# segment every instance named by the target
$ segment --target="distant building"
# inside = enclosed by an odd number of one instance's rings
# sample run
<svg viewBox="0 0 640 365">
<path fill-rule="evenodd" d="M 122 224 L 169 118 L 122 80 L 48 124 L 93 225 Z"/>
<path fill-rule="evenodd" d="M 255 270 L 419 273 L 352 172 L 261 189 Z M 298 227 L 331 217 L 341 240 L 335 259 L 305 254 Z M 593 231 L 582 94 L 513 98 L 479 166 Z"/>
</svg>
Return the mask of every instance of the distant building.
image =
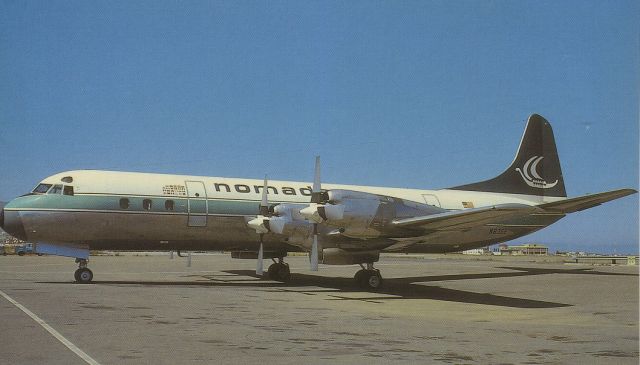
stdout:
<svg viewBox="0 0 640 365">
<path fill-rule="evenodd" d="M 516 245 L 510 246 L 505 244 L 499 245 L 499 250 L 501 255 L 548 255 L 548 247 L 544 245 L 540 244 L 530 244 Z"/>
<path fill-rule="evenodd" d="M 483 248 L 479 248 L 462 251 L 462 254 L 471 255 L 481 255 L 490 254 L 489 248 L 487 247 Z"/>
</svg>

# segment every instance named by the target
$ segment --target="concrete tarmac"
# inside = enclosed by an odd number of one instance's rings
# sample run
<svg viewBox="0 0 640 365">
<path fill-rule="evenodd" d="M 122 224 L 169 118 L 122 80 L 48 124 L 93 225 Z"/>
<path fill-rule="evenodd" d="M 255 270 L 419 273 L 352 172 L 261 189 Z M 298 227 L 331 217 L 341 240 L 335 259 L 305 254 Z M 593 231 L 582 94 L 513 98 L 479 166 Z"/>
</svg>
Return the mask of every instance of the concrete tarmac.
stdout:
<svg viewBox="0 0 640 365">
<path fill-rule="evenodd" d="M 373 294 L 356 288 L 353 279 L 357 266 L 322 266 L 317 274 L 309 271 L 307 257 L 288 257 L 294 277 L 289 285 L 257 278 L 253 260 L 232 260 L 227 254 L 193 255 L 191 268 L 185 258 L 169 259 L 169 255 L 127 256 L 96 256 L 89 262 L 96 282 L 86 285 L 73 283 L 74 259 L 57 257 L 0 257 L 0 306 L 0 364 L 90 364 L 44 328 L 48 326 L 98 364 L 317 364 L 332 363 L 379 364 L 395 363 L 460 364 L 638 364 L 638 266 L 597 266 L 519 261 L 472 260 L 455 256 L 428 256 L 421 258 L 384 257 L 377 265 L 385 280 L 383 289 Z M 8 298 L 32 313 L 38 320 L 29 316 Z"/>
</svg>

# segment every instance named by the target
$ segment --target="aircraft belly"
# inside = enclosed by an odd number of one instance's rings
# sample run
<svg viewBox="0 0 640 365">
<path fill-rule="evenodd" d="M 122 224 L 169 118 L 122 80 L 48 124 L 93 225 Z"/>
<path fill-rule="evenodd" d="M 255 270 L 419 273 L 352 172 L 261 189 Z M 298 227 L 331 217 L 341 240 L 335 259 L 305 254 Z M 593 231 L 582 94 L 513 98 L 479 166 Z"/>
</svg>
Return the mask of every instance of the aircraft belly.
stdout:
<svg viewBox="0 0 640 365">
<path fill-rule="evenodd" d="M 173 250 L 177 249 L 190 250 L 256 250 L 260 238 L 254 231 L 247 228 L 245 216 L 208 216 L 206 227 L 191 227 L 187 225 L 187 215 L 179 214 L 150 214 L 138 213 L 132 214 L 99 212 L 40 211 L 24 211 L 20 213 L 29 242 L 63 243 L 88 243 L 92 249 L 131 250 Z M 265 249 L 297 251 L 297 249 L 284 243 L 280 237 L 272 236 L 265 239 Z"/>
</svg>

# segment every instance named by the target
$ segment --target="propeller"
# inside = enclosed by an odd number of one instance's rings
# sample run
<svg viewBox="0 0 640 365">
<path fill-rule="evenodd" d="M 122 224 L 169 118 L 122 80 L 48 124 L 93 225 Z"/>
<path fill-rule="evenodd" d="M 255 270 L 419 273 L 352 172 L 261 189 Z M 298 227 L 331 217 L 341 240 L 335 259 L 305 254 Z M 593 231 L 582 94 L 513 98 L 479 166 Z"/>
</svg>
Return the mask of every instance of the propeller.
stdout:
<svg viewBox="0 0 640 365">
<path fill-rule="evenodd" d="M 267 176 L 265 175 L 262 194 L 262 198 L 259 209 L 259 215 L 255 218 L 249 221 L 248 225 L 259 233 L 260 241 L 256 270 L 256 275 L 262 276 L 264 272 L 263 266 L 264 250 L 264 244 L 263 242 L 264 234 L 270 232 L 269 222 L 272 215 L 269 210 L 268 199 L 268 188 Z"/>
<path fill-rule="evenodd" d="M 321 189 L 320 160 L 320 156 L 316 156 L 315 165 L 314 178 L 312 190 L 311 201 L 312 204 L 316 204 L 316 213 L 317 211 L 317 205 L 323 201 L 323 194 Z M 318 271 L 319 252 L 318 241 L 318 221 L 313 219 L 313 241 L 312 245 L 310 261 L 311 271 Z"/>
<path fill-rule="evenodd" d="M 338 221 L 344 218 L 345 205 L 330 203 L 330 197 L 328 192 L 321 189 L 320 174 L 320 157 L 316 156 L 314 179 L 310 204 L 299 211 L 302 216 L 315 224 L 322 223 L 326 221 Z"/>
</svg>

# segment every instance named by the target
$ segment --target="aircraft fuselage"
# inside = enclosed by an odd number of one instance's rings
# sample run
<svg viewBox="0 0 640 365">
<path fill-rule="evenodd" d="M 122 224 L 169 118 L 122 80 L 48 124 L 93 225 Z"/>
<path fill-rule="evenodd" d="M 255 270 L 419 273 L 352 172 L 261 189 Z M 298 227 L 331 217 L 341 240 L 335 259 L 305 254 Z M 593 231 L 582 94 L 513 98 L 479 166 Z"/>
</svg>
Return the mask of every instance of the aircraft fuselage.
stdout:
<svg viewBox="0 0 640 365">
<path fill-rule="evenodd" d="M 53 193 L 33 193 L 14 199 L 5 208 L 5 227 L 15 232 L 24 231 L 20 238 L 34 242 L 88 244 L 91 249 L 104 250 L 255 250 L 259 236 L 247 226 L 247 220 L 257 215 L 263 187 L 260 180 L 136 173 L 89 170 L 63 172 L 44 179 L 39 185 L 63 185 Z M 512 239 L 532 232 L 555 222 L 564 214 L 541 214 L 472 229 L 468 231 L 432 232 L 428 235 L 418 232 L 414 235 L 400 237 L 384 230 L 384 216 L 378 224 L 381 231 L 365 241 L 343 237 L 324 237 L 323 247 L 359 248 L 365 242 L 368 248 L 406 252 L 448 252 L 483 246 Z M 524 195 L 440 190 L 423 190 L 326 184 L 325 189 L 344 189 L 391 196 L 401 199 L 407 204 L 415 203 L 433 206 L 434 212 L 458 210 L 506 203 L 537 204 L 558 199 Z M 311 183 L 270 180 L 268 190 L 270 204 L 299 204 L 301 208 L 309 204 L 311 192 Z M 271 234 L 265 236 L 265 249 L 272 251 L 301 251 L 299 246 L 288 244 L 285 236 Z M 65 187 L 72 195 L 65 195 Z"/>
</svg>

